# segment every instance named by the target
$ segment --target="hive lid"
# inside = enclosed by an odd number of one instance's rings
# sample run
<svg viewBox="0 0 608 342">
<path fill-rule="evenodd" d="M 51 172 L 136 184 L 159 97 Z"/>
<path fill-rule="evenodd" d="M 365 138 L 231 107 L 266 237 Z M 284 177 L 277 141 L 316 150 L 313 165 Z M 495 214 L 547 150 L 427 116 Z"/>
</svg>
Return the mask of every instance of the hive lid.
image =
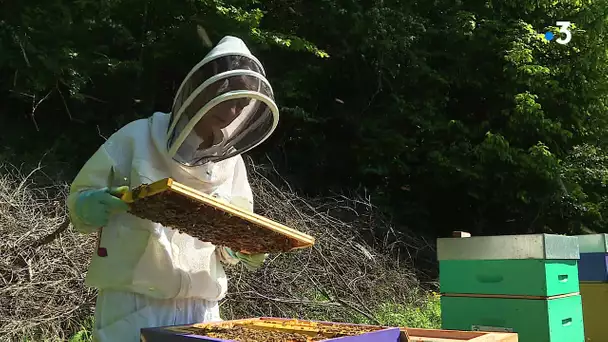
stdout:
<svg viewBox="0 0 608 342">
<path fill-rule="evenodd" d="M 497 260 L 520 259 L 559 259 L 564 260 L 575 259 L 579 259 L 578 238 L 570 236 L 547 234 L 530 234 L 524 235 L 481 236 L 462 238 L 437 238 L 437 254 L 438 260 Z"/>
<path fill-rule="evenodd" d="M 575 235 L 578 239 L 579 243 L 579 253 L 608 253 L 608 234 L 587 234 L 585 235 Z"/>
<path fill-rule="evenodd" d="M 188 234 L 202 241 L 229 247 L 234 250 L 249 253 L 261 253 L 286 252 L 295 249 L 311 247 L 315 241 L 313 237 L 257 214 L 247 211 L 228 203 L 223 202 L 212 197 L 175 181 L 167 178 L 156 182 L 138 187 L 124 194 L 121 199 L 130 204 L 130 213 L 138 217 L 162 224 Z"/>
</svg>

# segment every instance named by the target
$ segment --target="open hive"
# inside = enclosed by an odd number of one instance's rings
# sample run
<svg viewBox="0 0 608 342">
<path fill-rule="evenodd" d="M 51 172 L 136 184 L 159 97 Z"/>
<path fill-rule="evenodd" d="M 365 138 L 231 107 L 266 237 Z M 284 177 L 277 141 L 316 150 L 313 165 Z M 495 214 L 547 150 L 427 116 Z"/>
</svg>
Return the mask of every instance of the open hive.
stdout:
<svg viewBox="0 0 608 342">
<path fill-rule="evenodd" d="M 219 201 L 212 197 L 167 178 L 151 184 L 145 184 L 133 189 L 122 196 L 122 200 L 130 204 L 129 212 L 138 217 L 162 224 L 192 236 L 202 241 L 209 242 L 219 246 L 227 246 L 234 250 L 249 253 L 262 253 L 285 252 L 295 249 L 309 247 L 314 244 L 314 239 L 310 236 L 254 213 L 247 212 L 233 205 Z"/>
<path fill-rule="evenodd" d="M 311 342 L 331 341 L 358 342 L 518 342 L 518 334 L 516 333 L 422 329 L 404 327 L 396 328 L 381 326 L 309 321 L 304 320 L 266 317 L 262 317 L 219 322 L 152 328 L 145 328 L 141 330 L 141 341 L 146 342 L 186 342 L 205 341 L 226 342 L 230 341 L 243 342 Z"/>
<path fill-rule="evenodd" d="M 256 318 L 215 323 L 193 324 L 195 325 L 159 328 L 165 332 L 171 332 L 186 339 L 179 338 L 174 341 L 190 340 L 190 338 L 200 340 L 248 342 L 303 342 L 332 341 L 336 339 L 347 342 L 350 337 L 357 341 L 394 342 L 407 341 L 406 334 L 401 332 L 398 328 L 390 328 L 378 326 L 371 326 L 335 323 L 314 322 L 289 319 L 265 318 Z M 148 331 L 142 330 L 142 336 L 160 336 L 153 333 L 160 330 L 154 328 Z M 167 341 L 173 341 L 170 337 Z"/>
</svg>

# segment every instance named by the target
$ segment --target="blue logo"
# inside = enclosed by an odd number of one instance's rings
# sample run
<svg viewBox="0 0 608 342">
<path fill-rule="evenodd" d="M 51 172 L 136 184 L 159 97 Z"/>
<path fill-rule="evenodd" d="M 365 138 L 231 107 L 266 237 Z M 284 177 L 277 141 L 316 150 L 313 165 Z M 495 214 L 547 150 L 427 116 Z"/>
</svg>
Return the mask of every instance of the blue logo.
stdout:
<svg viewBox="0 0 608 342">
<path fill-rule="evenodd" d="M 551 32 L 549 31 L 545 33 L 545 38 L 547 41 L 551 41 L 554 38 L 554 34 Z"/>
</svg>

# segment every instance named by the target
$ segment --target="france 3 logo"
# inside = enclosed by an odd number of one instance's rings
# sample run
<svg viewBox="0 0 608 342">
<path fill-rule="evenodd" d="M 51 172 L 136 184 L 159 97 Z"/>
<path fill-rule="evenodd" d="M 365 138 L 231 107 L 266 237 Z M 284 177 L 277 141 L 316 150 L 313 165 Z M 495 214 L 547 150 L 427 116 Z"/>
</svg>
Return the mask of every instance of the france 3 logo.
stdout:
<svg viewBox="0 0 608 342">
<path fill-rule="evenodd" d="M 558 37 L 555 41 L 560 44 L 564 45 L 571 41 L 572 37 L 572 34 L 569 28 L 572 22 L 568 21 L 557 21 L 556 24 L 560 29 L 559 28 L 559 33 L 561 33 L 561 37 Z M 545 39 L 548 41 L 552 41 L 556 36 L 553 32 L 549 31 L 547 31 L 544 35 Z"/>
</svg>

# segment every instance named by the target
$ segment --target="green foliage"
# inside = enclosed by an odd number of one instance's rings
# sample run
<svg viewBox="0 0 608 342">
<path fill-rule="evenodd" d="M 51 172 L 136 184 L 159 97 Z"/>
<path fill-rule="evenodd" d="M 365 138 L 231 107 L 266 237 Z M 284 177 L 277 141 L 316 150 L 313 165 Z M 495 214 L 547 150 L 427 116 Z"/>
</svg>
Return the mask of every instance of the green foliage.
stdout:
<svg viewBox="0 0 608 342">
<path fill-rule="evenodd" d="M 0 121 L 4 127 L 15 127 L 4 138 L 12 144 L 18 154 L 34 149 L 43 150 L 54 140 L 67 140 L 50 150 L 56 155 L 67 156 L 76 155 L 78 165 L 92 152 L 101 139 L 131 120 L 149 115 L 154 110 L 168 110 L 181 77 L 209 51 L 197 34 L 197 26 L 202 25 L 216 43 L 224 35 L 238 35 L 256 47 L 281 46 L 295 51 L 300 50 L 321 56 L 327 55 L 305 39 L 269 32 L 259 27 L 263 14 L 256 1 L 191 1 L 181 2 L 132 0 L 101 2 L 86 0 L 72 2 L 58 1 L 3 3 L 0 25 L 0 92 L 5 100 L 0 108 Z M 25 139 L 24 136 L 36 136 L 43 139 Z"/>
<path fill-rule="evenodd" d="M 93 340 L 92 333 L 93 321 L 92 317 L 89 321 L 85 322 L 79 331 L 78 331 L 71 337 L 70 338 L 68 342 L 88 342 Z"/>
<path fill-rule="evenodd" d="M 241 36 L 265 64 L 283 116 L 275 135 L 252 154 L 263 159 L 267 154 L 283 174 L 303 192 L 316 193 L 348 189 L 367 193 L 399 222 L 428 233 L 443 234 L 453 230 L 468 230 L 475 234 L 607 231 L 603 171 L 608 129 L 608 55 L 607 23 L 608 5 L 605 0 L 413 1 L 320 1 L 192 0 L 175 3 L 164 0 L 76 1 L 3 2 L 0 8 L 0 126 L 8 128 L 2 136 L 2 154 L 34 159 L 45 151 L 59 163 L 68 161 L 78 169 L 105 137 L 129 121 L 150 115 L 155 110 L 168 111 L 175 91 L 185 73 L 208 52 L 196 32 L 200 24 L 215 42 L 226 34 Z M 571 20 L 572 41 L 565 46 L 544 40 L 547 29 L 559 36 L 556 20 Z"/>
<path fill-rule="evenodd" d="M 599 207 L 591 208 L 603 195 L 597 195 L 591 202 L 565 193 L 562 185 L 569 182 L 563 163 L 577 147 L 587 143 L 602 149 L 606 139 L 606 47 L 605 32 L 607 3 L 603 1 L 550 1 L 468 2 L 454 1 L 410 2 L 390 1 L 366 3 L 325 1 L 320 6 L 305 6 L 304 2 L 289 3 L 271 2 L 267 24 L 279 27 L 286 16 L 294 21 L 292 32 L 308 38 L 328 50 L 332 57 L 326 62 L 311 62 L 298 74 L 300 79 L 314 78 L 319 92 L 308 105 L 302 102 L 303 95 L 294 91 L 292 77 L 284 79 L 290 93 L 282 104 L 297 106 L 299 115 L 284 119 L 286 130 L 307 132 L 305 139 L 287 139 L 288 133 L 275 140 L 284 145 L 283 150 L 313 158 L 286 158 L 285 164 L 295 172 L 301 172 L 300 184 L 310 181 L 309 188 L 319 187 L 318 180 L 323 178 L 330 186 L 365 187 L 401 221 L 415 227 L 440 233 L 462 228 L 477 234 L 521 233 L 547 231 L 574 233 L 590 227 L 602 229 L 603 221 Z M 546 30 L 558 31 L 555 20 L 571 20 L 573 39 L 567 46 L 545 41 L 543 34 Z M 299 81 L 299 89 L 309 89 L 304 81 Z M 325 121 L 301 120 L 312 116 Z"/>
</svg>

